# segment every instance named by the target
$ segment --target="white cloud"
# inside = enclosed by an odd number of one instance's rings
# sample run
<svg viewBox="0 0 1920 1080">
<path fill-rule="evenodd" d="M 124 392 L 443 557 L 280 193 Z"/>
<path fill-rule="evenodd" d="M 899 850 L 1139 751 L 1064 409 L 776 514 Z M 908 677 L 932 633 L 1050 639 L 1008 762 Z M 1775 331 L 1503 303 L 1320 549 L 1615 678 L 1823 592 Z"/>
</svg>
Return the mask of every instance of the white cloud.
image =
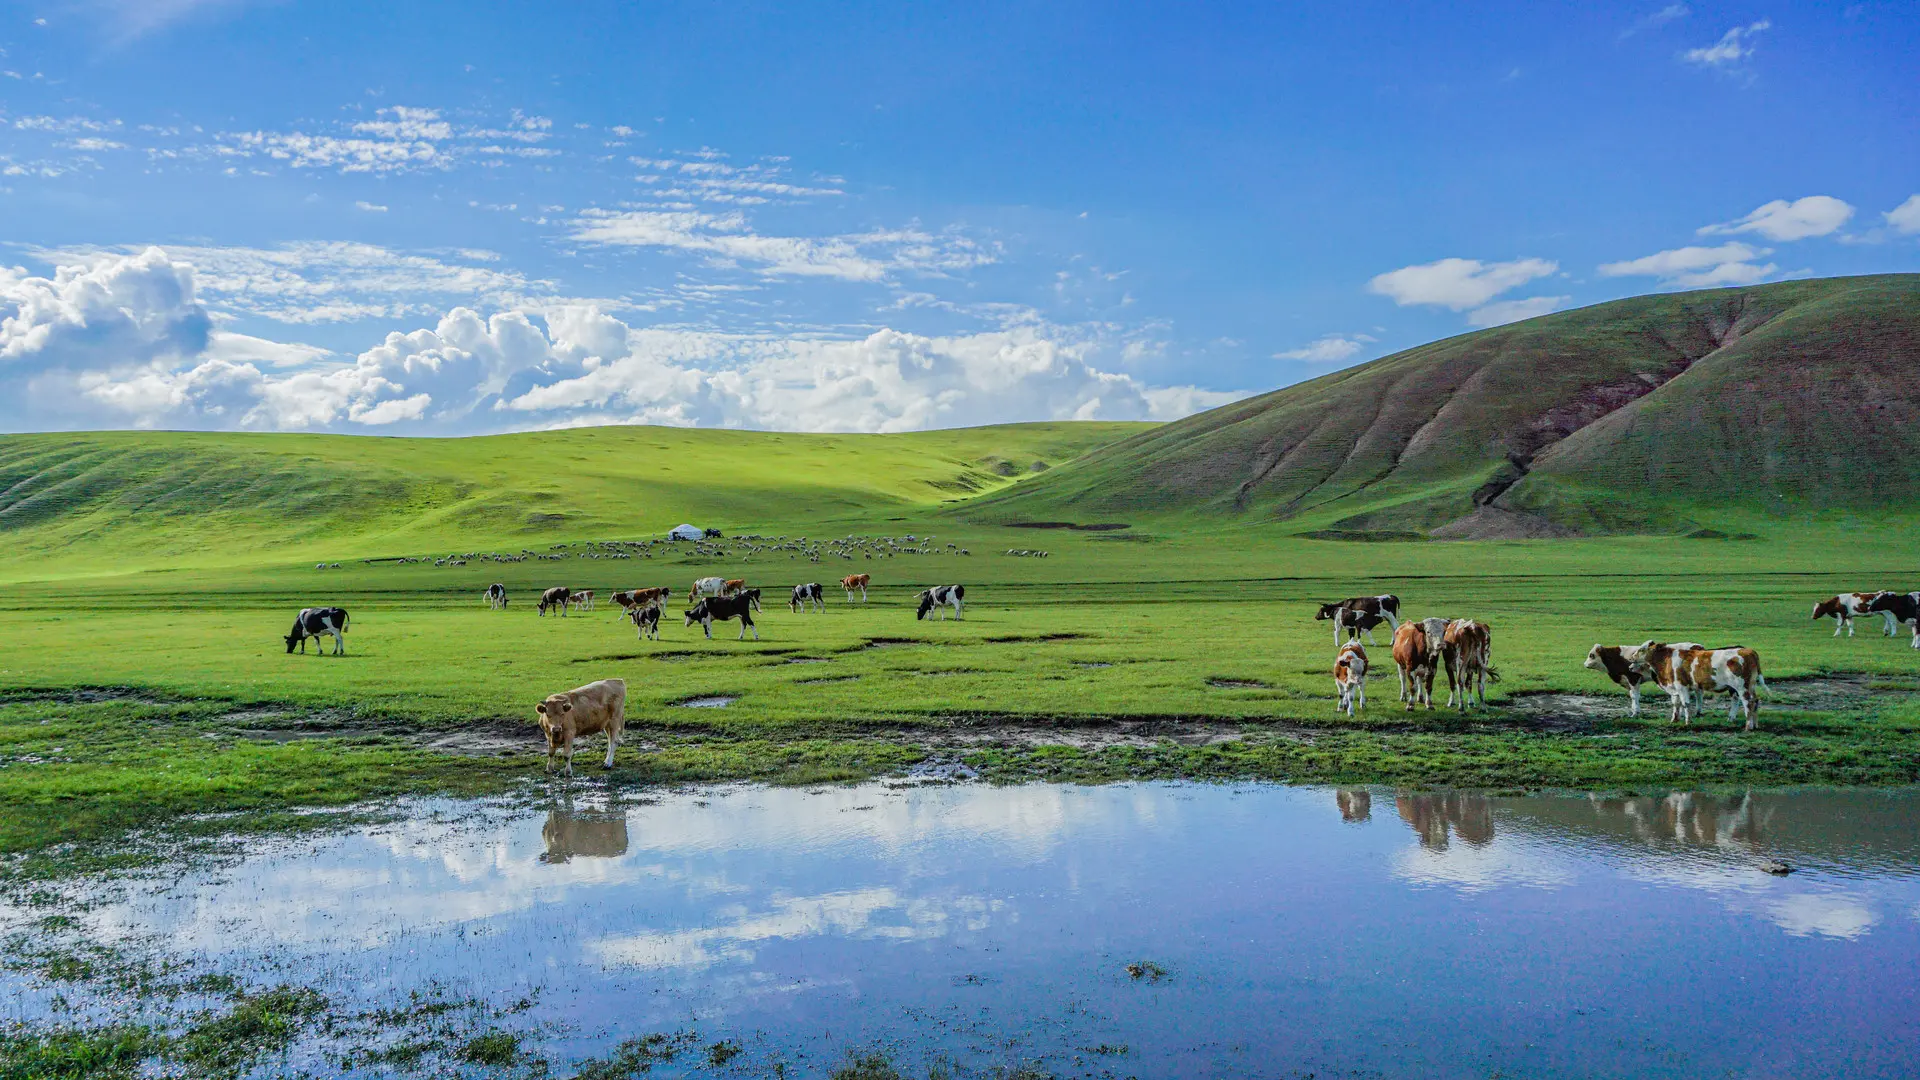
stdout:
<svg viewBox="0 0 1920 1080">
<path fill-rule="evenodd" d="M 1683 3 L 1672 3 L 1655 12 L 1644 17 L 1634 23 L 1620 35 L 1622 40 L 1641 32 L 1656 29 L 1671 22 L 1688 16 L 1691 12 L 1689 7 Z"/>
<path fill-rule="evenodd" d="M 1776 924 L 1793 937 L 1820 936 L 1847 939 L 1859 938 L 1869 932 L 1879 921 L 1878 915 L 1861 900 L 1841 894 L 1802 893 L 1789 896 L 1770 905 L 1769 913 Z"/>
<path fill-rule="evenodd" d="M 1791 201 L 1774 199 L 1735 221 L 1701 227 L 1698 235 L 1726 235 L 1754 233 L 1776 241 L 1792 241 L 1831 234 L 1841 228 L 1854 214 L 1854 207 L 1832 196 L 1816 195 Z"/>
<path fill-rule="evenodd" d="M 1664 251 L 1636 259 L 1603 264 L 1597 269 L 1604 277 L 1647 276 L 1656 277 L 1667 283 L 1689 288 L 1702 288 L 1750 284 L 1763 280 L 1779 271 L 1774 263 L 1761 264 L 1754 261 L 1770 253 L 1768 249 L 1757 249 L 1741 242 L 1730 242 L 1712 247 L 1690 246 Z"/>
<path fill-rule="evenodd" d="M 392 141 L 444 141 L 451 138 L 453 131 L 451 125 L 442 119 L 438 110 L 401 106 L 377 109 L 377 120 L 355 123 L 351 129 L 358 133 Z"/>
<path fill-rule="evenodd" d="M 589 209 L 573 222 L 572 238 L 583 242 L 615 246 L 656 247 L 704 254 L 711 263 L 749 267 L 769 276 L 820 276 L 852 281 L 882 281 L 902 270 L 936 274 L 962 270 L 992 262 L 993 254 L 970 240 L 951 232 L 937 236 L 913 228 L 814 238 L 767 236 L 755 232 L 742 212 L 716 214 L 694 210 L 661 211 L 657 210 L 621 211 Z"/>
<path fill-rule="evenodd" d="M 1472 259 L 1446 258 L 1432 263 L 1410 266 L 1378 275 L 1369 282 L 1368 291 L 1391 298 L 1398 305 L 1433 305 L 1461 311 L 1482 306 L 1499 294 L 1558 271 L 1557 263 L 1544 259 L 1528 258 L 1491 264 Z"/>
<path fill-rule="evenodd" d="M 348 362 L 316 347 L 212 330 L 212 317 L 195 296 L 196 268 L 154 247 L 133 255 L 99 255 L 43 279 L 12 270 L 0 277 L 0 427 L 114 425 L 302 430 L 400 425 L 404 430 L 441 433 L 559 426 L 583 419 L 819 431 L 891 431 L 1040 419 L 1170 419 L 1229 401 L 1238 395 L 1187 387 L 1153 386 L 1110 368 L 1127 344 L 1106 327 L 1062 328 L 1029 319 L 989 332 L 934 338 L 883 328 L 860 338 L 801 333 L 754 335 L 632 326 L 592 304 L 550 304 L 534 314 L 455 307 L 429 328 L 393 333 Z M 225 284 L 237 297 L 255 282 L 303 295 L 310 283 L 250 254 L 227 260 Z"/>
<path fill-rule="evenodd" d="M 1469 324 L 1478 327 L 1491 327 L 1529 319 L 1558 310 L 1573 298 L 1564 295 L 1535 297 L 1491 303 L 1471 311 L 1468 316 Z"/>
<path fill-rule="evenodd" d="M 1713 45 L 1690 49 L 1681 54 L 1684 60 L 1711 68 L 1724 69 L 1729 68 L 1752 56 L 1754 52 L 1752 41 L 1754 36 L 1769 29 L 1771 25 L 1769 20 L 1763 19 L 1747 25 L 1731 28 Z"/>
<path fill-rule="evenodd" d="M 1274 358 L 1279 359 L 1337 363 L 1348 359 L 1362 351 L 1366 345 L 1377 340 L 1370 335 L 1361 333 L 1352 335 L 1332 334 L 1326 335 L 1300 347 L 1275 353 Z"/>
<path fill-rule="evenodd" d="M 1911 196 L 1897 207 L 1882 214 L 1887 226 L 1898 233 L 1905 235 L 1920 234 L 1920 193 Z"/>
<path fill-rule="evenodd" d="M 357 208 L 363 211 L 370 212 L 384 213 L 388 211 L 389 207 L 381 204 L 375 204 L 364 200 L 360 200 L 355 203 Z"/>
</svg>

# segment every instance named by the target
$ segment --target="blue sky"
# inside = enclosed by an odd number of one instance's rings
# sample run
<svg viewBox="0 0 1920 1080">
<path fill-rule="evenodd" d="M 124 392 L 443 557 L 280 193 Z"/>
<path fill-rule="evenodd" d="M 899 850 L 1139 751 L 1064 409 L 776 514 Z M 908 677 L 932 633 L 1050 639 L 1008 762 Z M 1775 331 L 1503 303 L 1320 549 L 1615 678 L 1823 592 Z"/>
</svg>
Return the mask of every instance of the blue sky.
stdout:
<svg viewBox="0 0 1920 1080">
<path fill-rule="evenodd" d="M 1170 418 L 1476 327 L 1648 291 L 1920 268 L 1920 13 L 1907 4 L 1263 5 L 1194 11 L 1183 5 L 588 5 L 78 0 L 0 8 L 0 343 L 0 428 L 19 430 L 134 426 L 449 434 L 621 421 L 818 430 L 892 430 L 1049 418 Z"/>
</svg>

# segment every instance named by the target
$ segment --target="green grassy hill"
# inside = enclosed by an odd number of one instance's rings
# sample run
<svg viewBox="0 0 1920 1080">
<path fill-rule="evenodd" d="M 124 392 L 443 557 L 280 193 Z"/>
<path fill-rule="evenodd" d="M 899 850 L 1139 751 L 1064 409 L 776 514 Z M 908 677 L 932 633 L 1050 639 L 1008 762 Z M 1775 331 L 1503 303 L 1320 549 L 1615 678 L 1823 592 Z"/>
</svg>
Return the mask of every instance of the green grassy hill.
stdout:
<svg viewBox="0 0 1920 1080">
<path fill-rule="evenodd" d="M 1882 275 L 1640 297 L 1561 313 L 1433 343 L 1137 434 L 1019 488 L 987 497 L 966 512 L 976 520 L 1062 519 L 1091 522 L 1175 513 L 1217 519 L 1287 521 L 1292 532 L 1361 538 L 1537 536 L 1585 532 L 1682 531 L 1744 515 L 1832 510 L 1898 512 L 1920 495 L 1920 275 Z"/>
<path fill-rule="evenodd" d="M 0 436 L 0 565 L 43 574 L 268 563 L 402 553 L 532 547 L 557 539 L 657 534 L 685 520 L 723 528 L 862 518 L 869 524 L 1013 484 L 1150 425 L 1115 422 L 1012 425 L 894 435 L 814 435 L 640 427 L 611 427 L 459 439 L 401 439 L 348 436 L 143 432 Z"/>
</svg>

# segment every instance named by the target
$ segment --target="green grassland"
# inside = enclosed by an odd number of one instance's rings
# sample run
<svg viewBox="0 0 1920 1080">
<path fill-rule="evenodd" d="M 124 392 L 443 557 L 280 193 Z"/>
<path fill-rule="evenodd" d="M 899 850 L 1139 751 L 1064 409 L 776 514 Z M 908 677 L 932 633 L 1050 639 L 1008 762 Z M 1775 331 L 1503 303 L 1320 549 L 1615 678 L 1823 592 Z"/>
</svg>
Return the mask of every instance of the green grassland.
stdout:
<svg viewBox="0 0 1920 1080">
<path fill-rule="evenodd" d="M 547 693 L 606 677 L 628 680 L 629 743 L 605 777 L 590 754 L 576 783 L 630 785 L 741 778 L 803 784 L 868 777 L 925 764 L 964 765 L 995 781 L 1188 777 L 1609 790 L 1736 783 L 1912 783 L 1920 777 L 1920 655 L 1866 623 L 1852 641 L 1807 618 L 1813 600 L 1842 589 L 1912 585 L 1911 530 L 1902 519 L 1830 510 L 1786 520 L 1759 513 L 1727 523 L 1736 540 L 1622 536 L 1548 541 L 1354 543 L 1290 537 L 1268 525 L 1190 510 L 1096 520 L 1102 531 L 975 521 L 968 493 L 1018 490 L 1133 426 L 1052 424 L 898 436 L 791 436 L 640 428 L 421 441 L 158 433 L 0 438 L 0 578 L 0 853 L 71 867 L 111 859 L 92 841 L 221 811 L 278 824 L 300 808 L 365 806 L 405 792 L 496 792 L 544 782 L 532 705 Z M 1390 590 L 1408 615 L 1476 616 L 1494 627 L 1494 708 L 1403 712 L 1382 636 L 1367 712 L 1349 721 L 1332 710 L 1330 628 L 1311 617 L 1318 601 Z M 1752 735 L 1716 715 L 1674 730 L 1655 709 L 1629 721 L 1623 694 L 1579 664 L 1590 644 L 1656 637 L 1756 647 L 1775 688 Z M 767 590 L 758 642 L 721 623 L 710 642 L 669 610 L 660 642 L 643 641 L 610 610 L 538 618 L 532 604 L 540 588 L 678 587 L 707 574 L 743 577 Z M 281 639 L 299 606 L 341 604 L 353 614 L 347 656 L 286 655 Z M 968 585 L 965 621 L 915 621 L 912 594 L 945 581 Z M 684 519 L 725 529 L 722 542 L 630 548 Z M 789 613 L 785 589 L 804 580 L 830 584 L 825 614 Z M 848 605 L 831 583 L 853 571 L 874 576 L 870 602 Z M 435 554 L 526 551 L 548 557 L 436 566 Z M 514 598 L 507 612 L 488 611 L 480 593 L 499 580 Z M 843 558 L 825 539 L 863 537 Z"/>
</svg>

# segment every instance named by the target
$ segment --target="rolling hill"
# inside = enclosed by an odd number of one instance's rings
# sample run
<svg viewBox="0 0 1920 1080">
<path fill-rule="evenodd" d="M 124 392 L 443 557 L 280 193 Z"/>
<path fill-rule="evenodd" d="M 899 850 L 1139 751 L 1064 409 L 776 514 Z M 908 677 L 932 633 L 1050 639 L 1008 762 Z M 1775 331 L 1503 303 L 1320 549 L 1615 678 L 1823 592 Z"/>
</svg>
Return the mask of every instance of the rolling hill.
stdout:
<svg viewBox="0 0 1920 1080">
<path fill-rule="evenodd" d="M 554 539 L 653 535 L 684 521 L 723 526 L 808 523 L 929 512 L 947 502 L 1008 486 L 1151 425 L 1120 423 L 1023 424 L 893 435 L 818 435 L 642 427 L 609 427 L 456 439 L 426 439 L 238 433 L 126 432 L 0 435 L 0 564 L 95 571 L 479 549 L 533 547 Z"/>
<path fill-rule="evenodd" d="M 1706 519 L 1830 510 L 1905 512 L 1920 492 L 1920 275 L 1880 275 L 1646 296 L 1565 312 L 1439 341 L 1139 433 L 1011 490 L 987 496 L 963 511 L 980 522 L 1041 519 L 1097 522 L 1168 514 L 1287 523 L 1289 532 L 1332 538 L 1479 538 L 1693 530 Z"/>
</svg>

